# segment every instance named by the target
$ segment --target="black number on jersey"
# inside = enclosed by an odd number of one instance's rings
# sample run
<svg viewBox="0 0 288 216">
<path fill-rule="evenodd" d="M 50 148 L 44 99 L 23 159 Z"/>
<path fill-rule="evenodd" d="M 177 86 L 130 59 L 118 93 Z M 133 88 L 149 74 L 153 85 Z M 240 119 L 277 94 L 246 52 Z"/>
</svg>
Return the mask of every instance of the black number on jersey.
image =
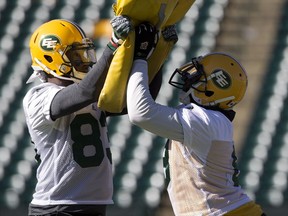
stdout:
<svg viewBox="0 0 288 216">
<path fill-rule="evenodd" d="M 73 155 L 75 161 L 83 168 L 99 166 L 103 160 L 105 155 L 101 138 L 100 137 L 100 130 L 98 122 L 90 113 L 81 114 L 77 115 L 71 123 L 70 127 L 71 131 L 71 137 L 74 142 L 72 145 Z M 111 153 L 109 148 L 107 148 L 106 151 L 107 156 L 111 164 Z M 102 117 L 100 119 L 101 126 L 106 126 L 102 124 Z M 105 115 L 100 115 L 104 116 L 105 119 Z"/>
<path fill-rule="evenodd" d="M 240 172 L 237 165 L 237 157 L 235 151 L 234 145 L 233 144 L 233 149 L 232 156 L 233 160 L 232 165 L 234 169 L 234 173 L 232 179 L 234 183 L 234 186 L 237 187 L 239 186 L 239 181 L 238 177 L 240 173 Z"/>
<path fill-rule="evenodd" d="M 168 142 L 166 142 L 163 154 L 163 166 L 164 172 L 165 182 L 166 186 L 168 186 L 170 181 L 170 174 L 169 159 L 169 152 L 168 154 L 169 148 L 169 143 L 172 141 L 168 140 L 166 141 Z"/>
</svg>

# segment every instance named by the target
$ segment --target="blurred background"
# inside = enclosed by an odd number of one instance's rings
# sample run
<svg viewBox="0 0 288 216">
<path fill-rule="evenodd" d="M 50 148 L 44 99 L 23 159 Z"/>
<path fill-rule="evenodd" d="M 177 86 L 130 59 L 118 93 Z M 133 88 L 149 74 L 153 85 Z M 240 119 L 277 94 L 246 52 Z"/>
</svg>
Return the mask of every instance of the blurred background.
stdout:
<svg viewBox="0 0 288 216">
<path fill-rule="evenodd" d="M 174 69 L 194 57 L 213 51 L 225 51 L 239 59 L 247 71 L 249 80 L 248 90 L 244 100 L 236 108 L 237 114 L 234 122 L 235 132 L 235 145 L 241 170 L 240 182 L 252 199 L 261 204 L 268 215 L 286 215 L 288 210 L 288 99 L 287 95 L 288 83 L 288 0 L 197 0 L 177 26 L 179 38 L 164 67 L 164 80 L 157 102 L 177 106 L 177 94 L 167 82 Z M 115 1 L 109 0 L 0 0 L 0 195 L 0 215 L 7 216 L 27 215 L 27 207 L 32 198 L 35 182 L 35 168 L 34 153 L 26 127 L 22 107 L 23 96 L 31 86 L 24 84 L 32 72 L 28 43 L 30 36 L 35 29 L 44 22 L 56 18 L 65 18 L 79 23 L 88 36 L 96 40 L 98 58 L 107 44 L 111 31 L 108 20 L 113 16 L 111 5 Z M 108 208 L 108 215 L 113 216 L 123 215 L 128 216 L 169 216 L 173 214 L 165 188 L 162 167 L 162 156 L 165 140 L 133 126 L 128 121 L 127 116 L 108 118 L 110 140 L 112 144 L 115 189 L 114 196 L 115 205 Z"/>
</svg>

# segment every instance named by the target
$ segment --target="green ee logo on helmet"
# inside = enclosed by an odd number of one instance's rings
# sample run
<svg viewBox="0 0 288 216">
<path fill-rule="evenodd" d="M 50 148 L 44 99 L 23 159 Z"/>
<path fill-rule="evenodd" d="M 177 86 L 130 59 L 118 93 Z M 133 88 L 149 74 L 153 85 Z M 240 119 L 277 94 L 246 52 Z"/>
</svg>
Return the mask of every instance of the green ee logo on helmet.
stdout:
<svg viewBox="0 0 288 216">
<path fill-rule="evenodd" d="M 40 46 L 43 50 L 48 51 L 53 51 L 57 43 L 58 45 L 60 42 L 59 38 L 53 35 L 48 35 L 43 38 L 42 38 L 40 42 Z"/>
<path fill-rule="evenodd" d="M 211 78 L 213 82 L 218 88 L 225 89 L 229 88 L 231 85 L 231 78 L 229 74 L 223 70 L 219 69 L 217 70 L 216 70 L 211 74 Z"/>
</svg>

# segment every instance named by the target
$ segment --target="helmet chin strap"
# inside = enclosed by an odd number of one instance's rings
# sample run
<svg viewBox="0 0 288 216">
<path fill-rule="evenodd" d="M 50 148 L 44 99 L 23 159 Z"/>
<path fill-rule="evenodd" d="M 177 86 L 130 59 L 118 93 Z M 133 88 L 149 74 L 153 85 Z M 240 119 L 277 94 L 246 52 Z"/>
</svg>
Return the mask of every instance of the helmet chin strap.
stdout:
<svg viewBox="0 0 288 216">
<path fill-rule="evenodd" d="M 194 90 L 198 88 L 199 86 L 203 84 L 204 83 L 199 82 L 195 84 L 194 83 L 193 88 L 191 88 L 186 92 L 180 95 L 179 98 L 180 102 L 186 104 L 187 104 L 191 103 L 189 95 L 190 96 L 191 94 L 192 98 L 195 98 L 193 92 L 194 94 Z"/>
<path fill-rule="evenodd" d="M 189 95 L 192 94 L 193 89 L 191 87 L 187 92 L 181 91 L 179 97 L 179 101 L 184 104 L 187 104 L 191 103 Z"/>
<path fill-rule="evenodd" d="M 218 99 L 220 100 L 215 100 L 215 101 L 204 104 L 202 105 L 207 106 L 214 106 L 220 103 L 231 100 L 235 99 L 235 96 L 229 96 L 229 97 Z"/>
<path fill-rule="evenodd" d="M 81 81 L 74 78 L 71 77 L 71 78 L 66 77 L 62 76 L 59 75 L 45 65 L 39 60 L 36 58 L 34 58 L 35 62 L 39 65 L 40 65 L 42 69 L 50 74 L 51 74 L 55 77 L 59 79 L 65 80 L 72 81 L 77 83 Z"/>
<path fill-rule="evenodd" d="M 194 90 L 196 89 L 190 88 L 186 93 L 185 91 L 182 95 L 181 93 L 179 97 L 180 102 L 184 104 L 188 104 L 191 103 L 190 97 L 188 96 L 192 95 L 191 96 L 195 102 L 200 104 L 204 106 L 215 106 L 220 103 L 231 100 L 234 100 L 235 98 L 235 96 L 231 96 L 224 98 L 219 99 L 214 101 L 203 104 L 201 104 L 198 98 L 194 95 Z M 233 105 L 230 107 L 233 107 L 234 103 Z M 197 88 L 199 86 L 198 84 Z"/>
</svg>

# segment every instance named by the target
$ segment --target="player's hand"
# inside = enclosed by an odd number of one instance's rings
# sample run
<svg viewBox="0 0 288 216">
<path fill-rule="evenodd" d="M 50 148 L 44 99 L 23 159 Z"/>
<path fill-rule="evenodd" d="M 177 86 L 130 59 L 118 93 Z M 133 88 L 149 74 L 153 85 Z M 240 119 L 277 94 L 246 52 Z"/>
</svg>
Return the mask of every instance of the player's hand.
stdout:
<svg viewBox="0 0 288 216">
<path fill-rule="evenodd" d="M 151 24 L 147 22 L 145 22 L 136 27 L 135 28 L 135 42 L 134 59 L 142 59 L 146 60 L 150 57 L 154 50 L 158 41 L 158 32 L 155 27 Z"/>
<path fill-rule="evenodd" d="M 178 40 L 178 34 L 176 29 L 176 25 L 174 24 L 175 25 L 171 25 L 164 28 L 164 30 L 162 30 L 162 35 L 164 39 L 164 40 L 169 41 L 173 41 L 174 45 Z"/>
<path fill-rule="evenodd" d="M 111 38 L 108 44 L 109 47 L 114 51 L 120 46 L 127 37 L 130 31 L 133 30 L 133 26 L 131 21 L 129 17 L 120 15 L 121 16 L 116 16 L 110 20 L 110 24 L 111 24 L 113 30 Z"/>
</svg>

